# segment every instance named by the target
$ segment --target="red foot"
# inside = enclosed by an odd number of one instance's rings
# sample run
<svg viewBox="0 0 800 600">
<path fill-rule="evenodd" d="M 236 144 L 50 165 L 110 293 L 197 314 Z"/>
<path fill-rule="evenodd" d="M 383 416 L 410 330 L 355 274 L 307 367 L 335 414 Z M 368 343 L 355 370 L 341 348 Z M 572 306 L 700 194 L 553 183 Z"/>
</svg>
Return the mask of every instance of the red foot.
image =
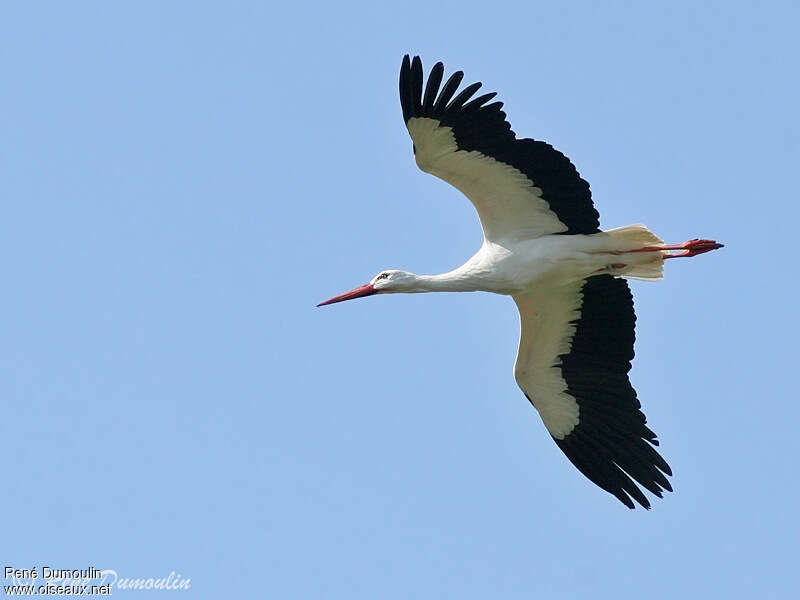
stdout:
<svg viewBox="0 0 800 600">
<path fill-rule="evenodd" d="M 693 239 L 681 244 L 658 246 L 646 246 L 633 252 L 651 251 L 680 250 L 680 253 L 668 254 L 664 258 L 690 257 L 724 247 L 724 245 L 712 240 L 698 239 Z"/>
<path fill-rule="evenodd" d="M 667 249 L 684 250 L 681 253 L 668 255 L 664 258 L 690 257 L 724 247 L 724 245 L 712 240 L 694 239 L 678 245 L 665 248 Z"/>
</svg>

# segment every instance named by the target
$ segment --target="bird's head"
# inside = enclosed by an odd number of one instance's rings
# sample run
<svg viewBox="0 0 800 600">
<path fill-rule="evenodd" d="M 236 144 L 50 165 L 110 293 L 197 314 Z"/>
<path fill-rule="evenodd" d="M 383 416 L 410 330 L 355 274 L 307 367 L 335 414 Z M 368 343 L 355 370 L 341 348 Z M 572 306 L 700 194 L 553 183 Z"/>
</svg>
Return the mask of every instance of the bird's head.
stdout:
<svg viewBox="0 0 800 600">
<path fill-rule="evenodd" d="M 384 270 L 371 279 L 369 283 L 358 287 L 350 291 L 320 303 L 316 306 L 321 306 L 380 293 L 414 292 L 417 278 L 414 274 L 400 270 Z"/>
</svg>

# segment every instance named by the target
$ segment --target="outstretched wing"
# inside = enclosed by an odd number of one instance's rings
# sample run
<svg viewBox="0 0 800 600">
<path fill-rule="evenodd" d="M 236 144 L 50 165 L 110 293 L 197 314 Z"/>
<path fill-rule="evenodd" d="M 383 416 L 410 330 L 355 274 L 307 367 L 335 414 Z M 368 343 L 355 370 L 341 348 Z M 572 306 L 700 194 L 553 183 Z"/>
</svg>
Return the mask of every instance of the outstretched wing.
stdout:
<svg viewBox="0 0 800 600">
<path fill-rule="evenodd" d="M 588 183 L 581 178 L 569 159 L 546 143 L 529 139 L 517 139 L 501 109 L 502 102 L 488 103 L 497 93 L 489 93 L 470 100 L 482 83 L 473 83 L 455 95 L 464 74 L 460 71 L 453 74 L 439 91 L 444 71 L 441 61 L 431 69 L 423 96 L 423 68 L 418 56 L 411 61 L 407 54 L 403 60 L 400 73 L 400 96 L 404 119 L 414 144 L 416 162 L 421 169 L 446 181 L 464 193 L 476 207 L 486 240 L 492 241 L 525 239 L 553 233 L 587 234 L 599 231 L 598 213 L 593 206 Z"/>
<path fill-rule="evenodd" d="M 635 317 L 631 293 L 625 281 L 608 275 L 599 275 L 565 285 L 514 296 L 521 316 L 521 337 L 515 368 L 515 376 L 519 386 L 539 413 L 552 437 L 571 462 L 589 479 L 633 509 L 632 499 L 648 509 L 650 504 L 637 483 L 660 498 L 663 490 L 673 491 L 665 475 L 672 474 L 669 466 L 653 447 L 658 444 L 655 434 L 645 425 L 646 419 L 628 376 L 633 355 Z"/>
</svg>

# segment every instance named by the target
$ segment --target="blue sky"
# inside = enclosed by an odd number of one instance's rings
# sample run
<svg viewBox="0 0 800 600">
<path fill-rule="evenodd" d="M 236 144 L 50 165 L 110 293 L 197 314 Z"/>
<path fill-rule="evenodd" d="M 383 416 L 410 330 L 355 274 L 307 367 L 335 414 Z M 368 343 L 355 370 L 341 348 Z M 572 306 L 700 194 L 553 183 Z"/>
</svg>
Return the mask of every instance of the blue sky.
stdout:
<svg viewBox="0 0 800 600">
<path fill-rule="evenodd" d="M 791 2 L 631 3 L 457 3 L 11 3 L 0 25 L 0 194 L 3 200 L 0 390 L 3 406 L 2 566 L 113 569 L 122 577 L 188 576 L 196 597 L 353 598 L 567 598 L 784 597 L 797 592 L 798 405 L 793 376 L 797 358 L 796 178 L 800 156 L 797 7 Z M 642 221 L 671 243 L 705 235 L 727 243 L 723 251 L 669 265 L 660 284 L 633 283 L 638 319 L 634 384 L 673 471 L 674 492 L 648 510 L 631 511 L 584 479 L 559 451 L 511 377 L 519 322 L 512 300 L 487 294 L 389 295 L 316 310 L 315 303 L 366 281 L 384 267 L 433 274 L 459 265 L 480 245 L 480 229 L 472 207 L 458 192 L 415 168 L 397 97 L 397 71 L 404 53 L 421 54 L 427 70 L 436 60 L 499 93 L 516 133 L 549 141 L 568 155 L 589 182 L 605 228 Z"/>
</svg>

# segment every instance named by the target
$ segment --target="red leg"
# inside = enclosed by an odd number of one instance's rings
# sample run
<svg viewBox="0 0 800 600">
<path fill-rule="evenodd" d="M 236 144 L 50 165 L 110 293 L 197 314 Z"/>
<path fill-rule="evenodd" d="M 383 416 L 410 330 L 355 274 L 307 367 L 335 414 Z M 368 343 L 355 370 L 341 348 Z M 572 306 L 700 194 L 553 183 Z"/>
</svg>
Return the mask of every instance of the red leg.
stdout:
<svg viewBox="0 0 800 600">
<path fill-rule="evenodd" d="M 655 251 L 674 250 L 679 250 L 683 252 L 675 254 L 669 254 L 663 258 L 689 257 L 694 256 L 720 248 L 725 246 L 712 240 L 698 239 L 693 239 L 681 244 L 658 246 L 647 246 L 631 252 Z"/>
</svg>

